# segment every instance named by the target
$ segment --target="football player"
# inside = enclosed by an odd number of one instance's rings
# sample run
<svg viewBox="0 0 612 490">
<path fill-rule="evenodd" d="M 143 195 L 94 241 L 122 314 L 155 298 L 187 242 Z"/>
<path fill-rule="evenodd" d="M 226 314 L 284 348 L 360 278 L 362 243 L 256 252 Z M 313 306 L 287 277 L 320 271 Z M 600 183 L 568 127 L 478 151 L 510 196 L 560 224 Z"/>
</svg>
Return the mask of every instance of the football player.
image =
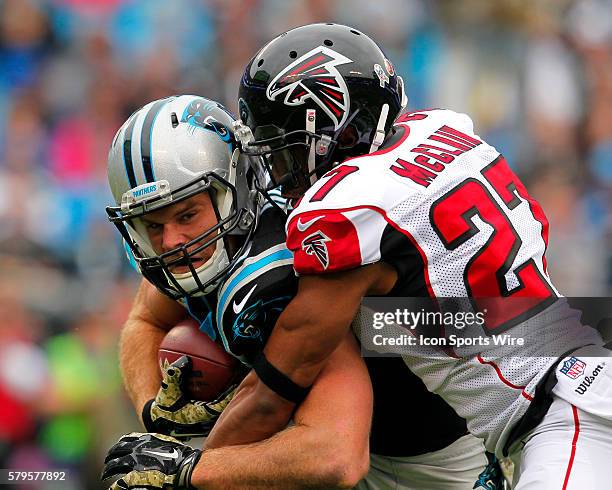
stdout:
<svg viewBox="0 0 612 490">
<path fill-rule="evenodd" d="M 244 150 L 263 163 L 272 180 L 268 188 L 279 186 L 285 196 L 298 199 L 287 223 L 287 246 L 294 254 L 294 269 L 300 275 L 298 293 L 278 319 L 252 376 L 242 385 L 210 436 L 212 444 L 227 444 L 254 429 L 249 415 L 267 410 L 268 417 L 256 423 L 272 432 L 285 424 L 292 410 L 282 395 L 287 386 L 300 395 L 291 400 L 296 403 L 302 399 L 357 315 L 361 333 L 368 325 L 360 305 L 363 296 L 444 297 L 470 298 L 475 312 L 485 312 L 487 335 L 512 330 L 523 346 L 474 346 L 440 354 L 416 347 L 402 358 L 433 392 L 441 395 L 466 421 L 471 432 L 484 440 L 488 450 L 500 456 L 513 455 L 517 462 L 518 488 L 594 488 L 610 484 L 612 449 L 612 360 L 596 330 L 581 326 L 577 312 L 571 310 L 551 283 L 546 266 L 548 223 L 538 203 L 531 198 L 502 155 L 475 133 L 471 119 L 464 114 L 438 109 L 399 115 L 406 102 L 402 80 L 376 43 L 357 29 L 337 24 L 314 24 L 290 30 L 267 43 L 252 59 L 242 77 L 239 93 L 239 112 L 244 126 L 236 130 Z M 397 389 L 410 399 L 402 371 L 389 373 Z M 395 420 L 422 419 L 408 404 Z"/>
<path fill-rule="evenodd" d="M 266 230 L 277 209 L 261 210 L 256 193 L 250 191 L 249 172 L 237 151 L 231 128 L 233 118 L 221 105 L 201 97 L 184 95 L 153 101 L 134 113 L 118 131 L 109 153 L 108 180 L 118 206 L 107 211 L 123 236 L 129 258 L 144 277 L 122 334 L 120 349 L 121 367 L 127 390 L 149 434 L 127 434 L 110 450 L 105 462 L 103 479 L 124 475 L 111 486 L 115 489 L 139 488 L 227 488 L 243 483 L 256 487 L 272 480 L 278 489 L 309 482 L 332 486 L 351 486 L 367 471 L 367 449 L 372 400 L 369 378 L 350 335 L 336 351 L 307 400 L 294 411 L 294 426 L 262 444 L 209 451 L 205 454 L 174 439 L 206 435 L 232 394 L 231 390 L 209 404 L 183 398 L 180 388 L 189 368 L 188 358 L 182 358 L 164 370 L 161 390 L 157 352 L 162 338 L 173 325 L 190 315 L 200 319 L 202 331 L 219 341 L 223 332 L 214 327 L 217 312 L 239 315 L 232 294 L 220 309 L 215 308 L 220 285 L 232 267 L 248 272 L 255 259 L 263 251 L 277 274 L 290 254 L 284 246 L 284 214 L 278 227 Z M 253 235 L 271 233 L 278 229 L 282 232 L 276 250 L 257 250 Z M 339 419 L 330 403 L 331 399 L 344 416 Z M 313 456 L 318 453 L 324 458 L 324 465 Z"/>
<path fill-rule="evenodd" d="M 123 475 L 111 488 L 166 488 L 223 488 L 239 486 L 275 488 L 310 486 L 353 487 L 368 468 L 368 437 L 373 404 L 370 380 L 351 333 L 346 335 L 305 397 L 288 384 L 283 394 L 285 408 L 290 407 L 294 425 L 261 443 L 248 444 L 270 436 L 268 424 L 247 432 L 229 448 L 209 444 L 203 453 L 172 438 L 206 435 L 231 398 L 232 390 L 211 403 L 194 402 L 182 396 L 181 387 L 190 365 L 183 357 L 164 370 L 161 390 L 157 351 L 167 330 L 189 315 L 197 319 L 202 330 L 248 366 L 255 365 L 280 313 L 298 290 L 291 252 L 285 247 L 285 215 L 280 197 L 271 192 L 263 207 L 258 193 L 252 190 L 252 181 L 265 182 L 265 175 L 255 175 L 236 147 L 231 116 L 216 102 L 194 96 L 180 96 L 154 101 L 134 113 L 119 130 L 109 152 L 109 182 L 117 205 L 107 211 L 123 236 L 129 256 L 144 278 L 122 333 L 120 356 L 126 388 L 149 434 L 128 434 L 111 449 L 105 461 L 104 478 Z M 387 381 L 389 364 L 372 363 L 369 374 L 376 382 L 374 393 L 377 414 L 371 444 L 380 454 L 407 456 L 426 454 L 422 459 L 402 462 L 417 468 L 414 488 L 469 488 L 486 462 L 481 443 L 467 434 L 464 422 L 438 397 L 427 392 L 421 381 L 407 371 L 413 404 L 433 424 L 422 439 L 418 429 L 407 424 L 397 427 L 393 423 L 399 413 L 395 386 Z M 373 459 L 373 471 L 362 484 L 377 489 L 396 479 L 393 468 Z M 265 411 L 251 413 L 252 421 L 265 420 Z M 271 379 L 282 374 L 267 371 Z M 439 469 L 445 467 L 449 470 L 442 476 Z"/>
</svg>

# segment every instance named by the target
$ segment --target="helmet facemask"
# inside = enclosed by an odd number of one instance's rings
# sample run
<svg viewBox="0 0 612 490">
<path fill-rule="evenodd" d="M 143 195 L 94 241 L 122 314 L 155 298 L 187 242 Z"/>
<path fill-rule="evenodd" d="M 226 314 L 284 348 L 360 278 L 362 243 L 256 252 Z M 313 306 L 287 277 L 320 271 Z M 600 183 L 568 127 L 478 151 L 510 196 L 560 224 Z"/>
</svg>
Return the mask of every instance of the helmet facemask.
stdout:
<svg viewBox="0 0 612 490">
<path fill-rule="evenodd" d="M 321 176 L 331 168 L 329 158 L 335 144 L 327 136 L 325 142 L 326 147 L 321 147 L 321 154 L 316 154 L 315 150 L 318 142 L 322 141 L 322 136 L 318 134 L 304 130 L 298 130 L 287 133 L 283 130 L 275 126 L 258 127 L 255 133 L 255 139 L 249 144 L 243 146 L 243 153 L 250 157 L 255 166 L 262 166 L 265 173 L 269 178 L 265 185 L 260 185 L 260 190 L 268 191 L 280 186 L 282 196 L 290 198 L 298 197 L 316 181 L 317 176 Z"/>
<path fill-rule="evenodd" d="M 361 108 L 357 108 L 347 119 L 344 125 L 335 132 L 331 126 L 315 130 L 315 123 L 318 115 L 316 109 L 306 109 L 306 129 L 294 130 L 286 133 L 283 129 L 273 125 L 257 126 L 253 134 L 245 140 L 238 138 L 244 154 L 249 156 L 254 165 L 262 166 L 270 178 L 265 188 L 266 192 L 279 186 L 283 197 L 298 198 L 321 177 L 339 163 L 350 157 L 366 154 L 377 149 L 385 138 L 384 130 L 378 136 L 372 128 L 383 127 L 387 122 L 387 112 L 383 110 L 380 116 L 366 116 Z M 364 125 L 364 119 L 372 119 L 371 125 Z M 304 111 L 295 111 L 298 115 Z M 323 113 L 318 117 L 327 117 Z M 371 144 L 376 140 L 376 145 Z M 245 127 L 238 123 L 241 128 Z"/>
<path fill-rule="evenodd" d="M 174 299 L 211 293 L 240 258 L 248 246 L 257 223 L 259 201 L 248 159 L 240 154 L 231 128 L 235 118 L 217 102 L 195 95 L 178 95 L 150 102 L 135 112 L 118 131 L 109 151 L 108 164 L 109 184 L 117 206 L 106 208 L 110 221 L 116 225 L 123 237 L 130 261 L 141 273 L 163 293 Z"/>
<path fill-rule="evenodd" d="M 238 202 L 236 187 L 214 172 L 207 172 L 170 193 L 163 181 L 139 187 L 156 187 L 143 198 L 138 195 L 143 189 L 135 188 L 125 193 L 120 207 L 108 207 L 107 211 L 110 221 L 116 225 L 126 242 L 141 273 L 164 293 L 174 299 L 186 296 L 197 296 L 211 292 L 217 287 L 219 282 L 228 272 L 232 264 L 231 258 L 242 254 L 255 227 L 256 213 L 248 207 L 237 207 L 234 203 Z M 216 224 L 206 229 L 194 231 L 195 236 L 188 241 L 163 252 L 155 250 L 151 242 L 146 222 L 147 216 L 185 201 L 205 192 L 209 194 L 216 219 Z M 241 247 L 232 254 L 228 240 L 229 235 L 246 235 Z M 213 254 L 202 263 L 202 255 L 210 247 L 214 247 Z M 176 271 L 177 266 L 185 270 Z"/>
</svg>

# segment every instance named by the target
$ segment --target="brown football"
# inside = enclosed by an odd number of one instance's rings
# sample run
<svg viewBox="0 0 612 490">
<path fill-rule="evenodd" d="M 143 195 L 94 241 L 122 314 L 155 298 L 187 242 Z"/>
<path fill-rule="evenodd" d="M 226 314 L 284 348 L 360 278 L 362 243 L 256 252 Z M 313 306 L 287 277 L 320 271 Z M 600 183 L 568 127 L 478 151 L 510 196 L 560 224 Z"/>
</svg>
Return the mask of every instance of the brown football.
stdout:
<svg viewBox="0 0 612 490">
<path fill-rule="evenodd" d="M 165 362 L 171 363 L 184 355 L 188 355 L 192 362 L 192 369 L 187 379 L 185 388 L 188 396 L 193 400 L 206 401 L 214 400 L 227 389 L 230 385 L 238 380 L 240 370 L 238 361 L 224 350 L 221 345 L 217 344 L 205 333 L 200 331 L 198 323 L 190 318 L 180 322 L 167 333 L 160 346 L 158 355 L 160 367 L 164 366 Z"/>
</svg>

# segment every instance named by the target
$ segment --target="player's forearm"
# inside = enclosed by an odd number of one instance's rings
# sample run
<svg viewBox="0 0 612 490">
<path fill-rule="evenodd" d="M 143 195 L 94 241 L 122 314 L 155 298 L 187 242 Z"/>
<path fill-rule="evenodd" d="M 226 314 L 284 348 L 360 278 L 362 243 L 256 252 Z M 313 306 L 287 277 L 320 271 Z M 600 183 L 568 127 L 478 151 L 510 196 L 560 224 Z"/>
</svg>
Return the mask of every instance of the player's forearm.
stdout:
<svg viewBox="0 0 612 490">
<path fill-rule="evenodd" d="M 220 417 L 206 441 L 205 448 L 214 448 L 252 443 L 266 439 L 284 429 L 287 425 L 293 413 L 295 405 L 279 397 L 260 381 L 252 370 L 240 385 L 233 399 Z"/>
<path fill-rule="evenodd" d="M 217 448 L 223 446 L 246 444 L 263 440 L 284 429 L 289 421 L 296 405 L 279 397 L 263 384 L 257 377 L 254 372 L 250 372 L 240 386 L 233 399 L 220 417 L 206 441 L 205 448 Z"/>
<path fill-rule="evenodd" d="M 288 428 L 265 441 L 241 446 L 226 447 L 205 451 L 196 467 L 192 477 L 192 484 L 199 490 L 250 489 L 273 489 L 286 490 L 290 489 L 337 488 L 352 488 L 368 469 L 361 461 L 348 461 L 349 450 L 343 451 L 338 441 L 334 441 L 324 429 L 312 427 L 296 426 Z"/>
<path fill-rule="evenodd" d="M 154 397 L 159 389 L 161 378 L 157 359 L 159 346 L 166 333 L 164 330 L 139 319 L 130 318 L 126 323 L 122 331 L 120 343 L 120 365 L 125 387 L 138 415 L 140 416 L 145 403 Z"/>
<path fill-rule="evenodd" d="M 338 347 L 348 331 L 361 303 L 362 298 L 367 294 L 379 295 L 389 292 L 395 283 L 397 275 L 391 267 L 385 264 L 379 263 L 347 271 L 317 276 L 301 276 L 298 293 L 279 317 L 265 347 L 265 354 L 270 363 L 294 382 L 302 387 L 312 385 L 334 350 Z"/>
<path fill-rule="evenodd" d="M 155 397 L 160 386 L 161 376 L 158 364 L 158 352 L 160 344 L 168 330 L 186 316 L 185 310 L 178 303 L 163 295 L 147 280 L 143 279 L 136 295 L 128 318 L 122 330 L 120 342 L 120 364 L 126 390 L 139 416 L 146 402 Z"/>
</svg>

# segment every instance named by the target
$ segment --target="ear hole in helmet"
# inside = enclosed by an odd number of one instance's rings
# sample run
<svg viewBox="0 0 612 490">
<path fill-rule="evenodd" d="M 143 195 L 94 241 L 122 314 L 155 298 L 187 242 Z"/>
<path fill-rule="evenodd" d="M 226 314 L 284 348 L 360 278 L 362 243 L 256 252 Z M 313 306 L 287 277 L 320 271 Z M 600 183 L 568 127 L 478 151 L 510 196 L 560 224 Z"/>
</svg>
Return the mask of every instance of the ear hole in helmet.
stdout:
<svg viewBox="0 0 612 490">
<path fill-rule="evenodd" d="M 289 57 L 293 59 L 297 57 L 297 52 L 293 50 L 291 52 L 290 50 Z"/>
<path fill-rule="evenodd" d="M 350 32 L 356 35 L 361 35 L 361 33 L 355 30 L 351 29 Z"/>
<path fill-rule="evenodd" d="M 333 44 L 334 44 L 332 40 L 327 39 L 323 41 L 326 46 L 333 46 Z"/>
<path fill-rule="evenodd" d="M 258 67 L 261 67 L 263 65 L 264 61 L 264 59 L 260 59 L 257 64 Z"/>
<path fill-rule="evenodd" d="M 172 113 L 171 114 L 171 123 L 173 128 L 176 128 L 179 124 L 178 118 L 176 113 L 174 112 Z"/>
</svg>

